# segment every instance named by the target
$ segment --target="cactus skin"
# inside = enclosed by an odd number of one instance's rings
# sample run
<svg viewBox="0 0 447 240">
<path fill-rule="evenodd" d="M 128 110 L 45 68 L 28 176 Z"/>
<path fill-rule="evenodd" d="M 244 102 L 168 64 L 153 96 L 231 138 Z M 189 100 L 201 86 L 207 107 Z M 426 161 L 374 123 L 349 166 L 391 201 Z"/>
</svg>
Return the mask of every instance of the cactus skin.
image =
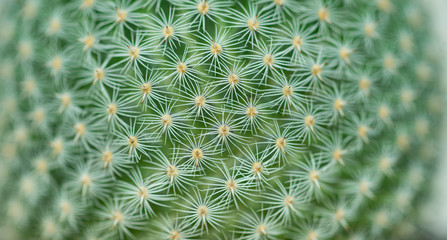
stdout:
<svg viewBox="0 0 447 240">
<path fill-rule="evenodd" d="M 419 204 L 425 199 L 436 153 L 442 102 L 438 72 L 439 63 L 423 11 L 417 1 L 399 0 L 260 0 L 256 1 L 200 0 L 78 0 L 74 1 L 36 0 L 0 1 L 0 43 L 1 133 L 0 188 L 0 232 L 5 239 L 260 239 L 403 239 L 414 234 L 413 224 L 417 223 Z"/>
</svg>

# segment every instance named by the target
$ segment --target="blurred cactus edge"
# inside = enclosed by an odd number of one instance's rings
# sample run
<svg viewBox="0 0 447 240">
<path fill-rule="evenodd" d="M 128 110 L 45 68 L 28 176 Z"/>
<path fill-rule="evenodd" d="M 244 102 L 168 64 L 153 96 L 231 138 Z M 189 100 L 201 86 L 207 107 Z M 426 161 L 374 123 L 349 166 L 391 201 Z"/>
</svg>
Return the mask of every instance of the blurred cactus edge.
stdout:
<svg viewBox="0 0 447 240">
<path fill-rule="evenodd" d="M 295 240 L 356 239 L 422 239 L 421 206 L 430 198 L 432 177 L 438 165 L 443 103 L 440 59 L 436 40 L 429 23 L 430 18 L 421 1 L 409 0 L 1 0 L 0 5 L 0 239 L 12 240 L 19 239 L 154 239 L 179 240 L 198 239 Z"/>
</svg>

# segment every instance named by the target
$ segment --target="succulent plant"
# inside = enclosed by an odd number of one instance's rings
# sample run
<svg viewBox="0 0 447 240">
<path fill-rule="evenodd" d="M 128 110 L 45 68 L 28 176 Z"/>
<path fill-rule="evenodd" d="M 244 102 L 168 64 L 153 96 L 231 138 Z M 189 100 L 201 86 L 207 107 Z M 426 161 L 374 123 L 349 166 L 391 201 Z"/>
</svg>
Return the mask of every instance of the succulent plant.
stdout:
<svg viewBox="0 0 447 240">
<path fill-rule="evenodd" d="M 439 63 L 424 10 L 419 2 L 406 0 L 138 0 L 7 0 L 0 2 L 0 102 L 1 155 L 0 166 L 0 231 L 4 239 L 281 239 L 396 239 L 413 234 L 419 215 L 419 205 L 427 198 L 427 184 L 436 159 L 442 102 L 438 71 Z"/>
</svg>

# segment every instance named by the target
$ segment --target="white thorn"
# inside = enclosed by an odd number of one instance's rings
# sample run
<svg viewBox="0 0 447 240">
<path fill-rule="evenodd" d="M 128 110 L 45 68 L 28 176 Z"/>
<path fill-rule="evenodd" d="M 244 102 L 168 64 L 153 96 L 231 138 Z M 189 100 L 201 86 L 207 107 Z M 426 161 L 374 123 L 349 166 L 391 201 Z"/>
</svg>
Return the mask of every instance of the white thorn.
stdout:
<svg viewBox="0 0 447 240">
<path fill-rule="evenodd" d="M 321 188 L 318 180 L 313 180 L 316 186 L 320 191 L 321 189 Z"/>
</svg>

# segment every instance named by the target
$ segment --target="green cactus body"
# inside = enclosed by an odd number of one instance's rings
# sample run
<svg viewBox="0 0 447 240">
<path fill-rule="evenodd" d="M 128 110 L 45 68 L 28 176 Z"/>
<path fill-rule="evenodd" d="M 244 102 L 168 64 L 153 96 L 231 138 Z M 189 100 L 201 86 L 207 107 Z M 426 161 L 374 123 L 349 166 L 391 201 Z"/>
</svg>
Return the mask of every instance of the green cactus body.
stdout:
<svg viewBox="0 0 447 240">
<path fill-rule="evenodd" d="M 422 184 L 431 172 L 431 162 L 435 157 L 442 102 L 438 79 L 438 60 L 426 26 L 425 14 L 417 1 L 397 0 L 270 0 L 244 1 L 222 0 L 20 0 L 0 1 L 0 86 L 1 90 L 0 233 L 6 239 L 273 239 L 396 239 L 411 235 L 412 224 L 417 221 L 418 206 L 428 191 Z"/>
</svg>

